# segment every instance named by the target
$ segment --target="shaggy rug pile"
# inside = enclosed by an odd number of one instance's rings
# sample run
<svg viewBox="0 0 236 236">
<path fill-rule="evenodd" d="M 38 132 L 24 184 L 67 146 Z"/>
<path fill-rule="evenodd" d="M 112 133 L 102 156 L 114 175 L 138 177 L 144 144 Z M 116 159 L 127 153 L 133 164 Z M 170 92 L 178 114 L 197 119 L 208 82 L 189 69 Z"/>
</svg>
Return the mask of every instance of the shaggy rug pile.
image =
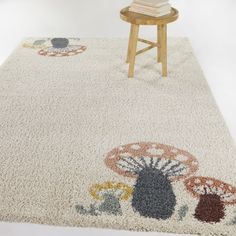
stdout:
<svg viewBox="0 0 236 236">
<path fill-rule="evenodd" d="M 22 43 L 0 69 L 0 221 L 25 222 L 69 226 L 100 227 L 141 231 L 154 231 L 222 236 L 235 234 L 236 226 L 236 164 L 234 144 L 193 53 L 188 40 L 178 38 L 169 40 L 169 79 L 162 79 L 160 75 L 160 66 L 156 62 L 156 51 L 151 51 L 137 58 L 135 79 L 127 79 L 127 66 L 124 62 L 128 40 L 118 39 L 70 39 L 28 38 Z"/>
</svg>

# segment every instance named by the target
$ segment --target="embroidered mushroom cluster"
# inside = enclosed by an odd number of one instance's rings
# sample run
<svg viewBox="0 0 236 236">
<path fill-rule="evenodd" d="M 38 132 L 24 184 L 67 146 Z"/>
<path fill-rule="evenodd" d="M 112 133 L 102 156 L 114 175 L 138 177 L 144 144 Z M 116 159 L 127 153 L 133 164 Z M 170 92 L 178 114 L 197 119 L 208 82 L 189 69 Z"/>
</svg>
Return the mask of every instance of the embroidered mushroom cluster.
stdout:
<svg viewBox="0 0 236 236">
<path fill-rule="evenodd" d="M 78 213 L 86 215 L 99 215 L 103 213 L 117 215 L 122 215 L 120 201 L 131 199 L 131 205 L 134 212 L 138 212 L 140 216 L 163 220 L 167 220 L 174 214 L 177 202 L 176 196 L 172 185 L 177 181 L 183 180 L 186 189 L 191 195 L 199 200 L 195 212 L 194 217 L 201 222 L 214 223 L 220 222 L 225 216 L 225 205 L 236 204 L 236 188 L 219 180 L 208 177 L 202 177 L 194 176 L 198 169 L 199 165 L 197 159 L 193 155 L 186 151 L 167 145 L 156 143 L 142 142 L 125 145 L 115 148 L 108 153 L 105 159 L 105 163 L 108 168 L 120 175 L 130 178 L 134 178 L 135 182 L 132 187 L 122 183 L 107 182 L 93 185 L 90 190 L 90 194 L 95 200 L 100 201 L 100 204 L 93 203 L 87 208 L 81 205 L 76 205 L 76 209 Z M 185 217 L 189 209 L 187 205 L 183 205 L 178 211 L 180 222 Z"/>
<path fill-rule="evenodd" d="M 80 39 L 78 38 L 45 38 L 41 39 L 35 40 L 32 42 L 25 42 L 22 47 L 40 50 L 38 52 L 38 54 L 42 56 L 57 57 L 74 56 L 79 54 L 85 51 L 86 50 L 86 46 L 80 45 L 78 43 Z"/>
</svg>

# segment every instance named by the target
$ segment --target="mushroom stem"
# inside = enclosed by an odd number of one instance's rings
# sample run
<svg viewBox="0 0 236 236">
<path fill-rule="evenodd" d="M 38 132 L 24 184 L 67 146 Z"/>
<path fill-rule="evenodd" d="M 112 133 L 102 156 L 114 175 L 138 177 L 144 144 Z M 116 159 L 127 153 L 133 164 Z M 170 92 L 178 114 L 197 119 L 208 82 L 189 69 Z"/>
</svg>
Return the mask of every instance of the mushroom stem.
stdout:
<svg viewBox="0 0 236 236">
<path fill-rule="evenodd" d="M 132 207 L 137 211 L 143 216 L 158 219 L 162 219 L 164 220 L 170 218 L 174 212 L 176 203 L 176 198 L 171 185 L 170 181 L 166 175 L 160 170 L 151 167 L 147 167 L 140 171 L 134 189 L 132 203 Z"/>
<path fill-rule="evenodd" d="M 123 214 L 122 213 L 120 203 L 118 198 L 111 193 L 105 193 L 103 196 L 104 201 L 103 201 L 99 207 L 99 211 L 102 212 L 104 212 L 108 214 L 119 215 Z"/>
<path fill-rule="evenodd" d="M 221 199 L 217 194 L 202 194 L 204 195 L 200 195 L 200 199 L 195 211 L 195 215 L 194 213 L 195 218 L 201 221 L 209 223 L 217 223 L 221 221 L 224 218 L 225 214 L 225 209 L 224 204 Z"/>
</svg>

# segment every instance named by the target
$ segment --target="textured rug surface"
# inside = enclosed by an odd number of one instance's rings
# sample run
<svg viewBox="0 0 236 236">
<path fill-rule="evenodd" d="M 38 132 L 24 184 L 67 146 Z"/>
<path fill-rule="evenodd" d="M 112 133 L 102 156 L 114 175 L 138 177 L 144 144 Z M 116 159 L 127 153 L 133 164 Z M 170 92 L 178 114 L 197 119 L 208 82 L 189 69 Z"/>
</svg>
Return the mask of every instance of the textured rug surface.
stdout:
<svg viewBox="0 0 236 236">
<path fill-rule="evenodd" d="M 192 51 L 187 39 L 169 39 L 169 79 L 160 79 L 160 66 L 156 62 L 156 52 L 152 51 L 137 58 L 135 79 L 128 79 L 125 61 L 127 40 L 115 39 L 67 39 L 33 38 L 24 40 L 0 69 L 0 220 L 14 222 L 28 222 L 44 224 L 136 230 L 141 231 L 155 231 L 209 235 L 234 235 L 236 228 L 236 157 L 233 142 Z"/>
</svg>

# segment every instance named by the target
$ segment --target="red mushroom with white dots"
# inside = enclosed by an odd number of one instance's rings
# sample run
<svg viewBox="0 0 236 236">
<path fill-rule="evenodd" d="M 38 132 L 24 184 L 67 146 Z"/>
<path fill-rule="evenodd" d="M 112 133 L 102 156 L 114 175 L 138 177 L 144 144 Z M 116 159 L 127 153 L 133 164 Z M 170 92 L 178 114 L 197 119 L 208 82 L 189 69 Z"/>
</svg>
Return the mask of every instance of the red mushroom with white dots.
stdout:
<svg viewBox="0 0 236 236">
<path fill-rule="evenodd" d="M 232 205 L 236 204 L 236 188 L 231 185 L 221 181 L 214 178 L 206 177 L 201 177 L 195 176 L 197 177 L 191 177 L 185 180 L 185 184 L 186 188 L 194 197 L 199 199 L 199 202 L 195 210 L 195 215 L 194 213 L 195 218 L 202 222 L 215 223 L 220 222 L 225 216 L 225 205 Z"/>
</svg>

